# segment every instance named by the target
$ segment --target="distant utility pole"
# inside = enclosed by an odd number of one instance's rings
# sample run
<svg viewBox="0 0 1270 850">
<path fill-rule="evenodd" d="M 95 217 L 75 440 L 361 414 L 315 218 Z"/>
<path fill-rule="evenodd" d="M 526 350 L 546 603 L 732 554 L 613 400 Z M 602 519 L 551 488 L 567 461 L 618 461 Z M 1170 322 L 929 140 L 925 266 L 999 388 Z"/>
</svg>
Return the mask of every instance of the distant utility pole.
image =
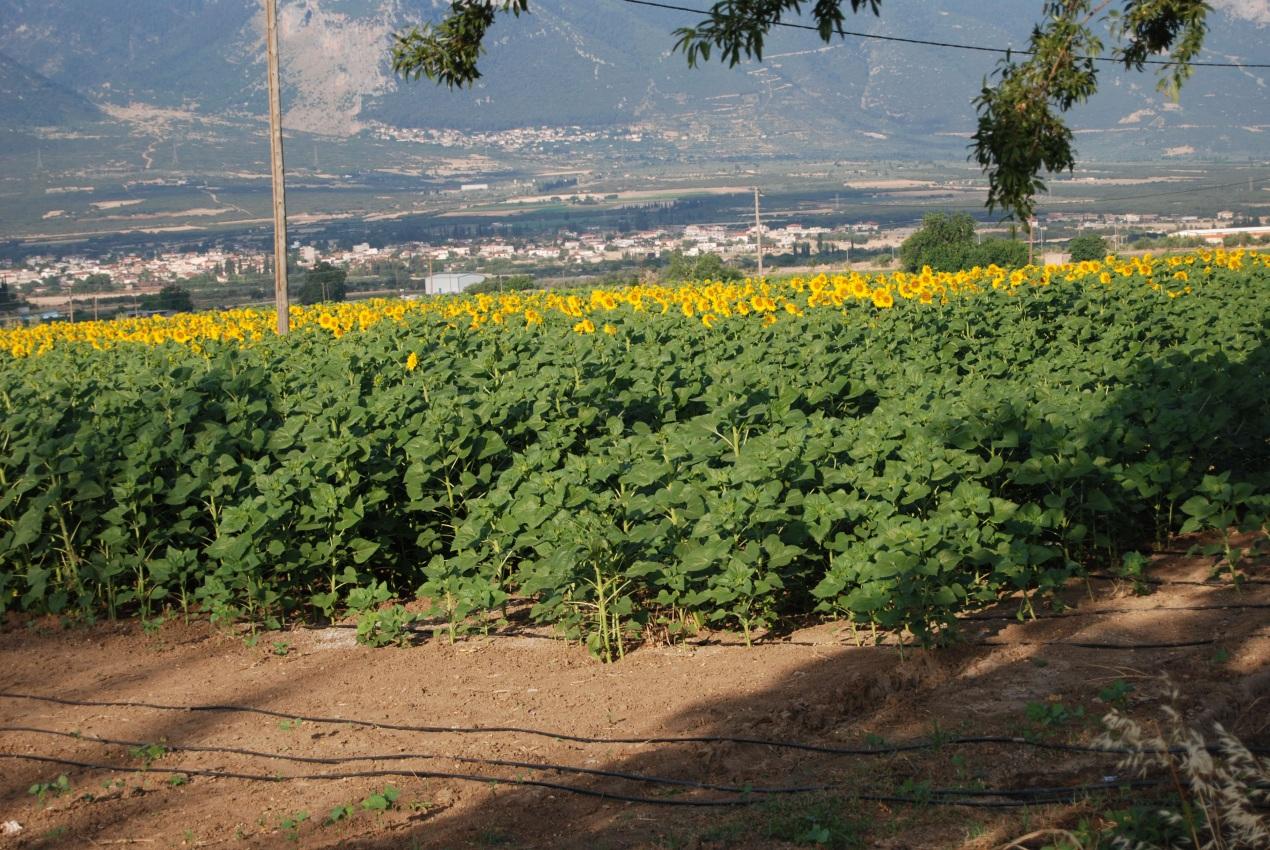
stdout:
<svg viewBox="0 0 1270 850">
<path fill-rule="evenodd" d="M 757 249 L 757 272 L 760 282 L 764 277 L 763 261 L 763 252 L 762 229 L 760 211 L 760 195 L 758 187 L 754 187 L 755 214 Z"/>
<path fill-rule="evenodd" d="M 268 64 L 271 152 L 274 229 L 275 280 L 275 299 L 277 314 L 277 333 L 284 335 L 289 332 L 289 299 L 287 273 L 287 251 L 283 147 L 280 99 L 280 81 L 278 51 L 277 16 L 276 0 L 264 0 L 266 15 L 266 41 Z"/>
</svg>

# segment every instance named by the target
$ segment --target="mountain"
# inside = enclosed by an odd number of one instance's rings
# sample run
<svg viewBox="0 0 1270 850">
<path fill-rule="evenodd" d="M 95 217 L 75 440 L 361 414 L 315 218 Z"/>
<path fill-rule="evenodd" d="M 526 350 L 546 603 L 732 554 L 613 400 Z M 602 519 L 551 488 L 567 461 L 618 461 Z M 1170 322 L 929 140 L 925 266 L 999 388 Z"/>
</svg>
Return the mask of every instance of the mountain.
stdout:
<svg viewBox="0 0 1270 850">
<path fill-rule="evenodd" d="M 102 119 L 102 112 L 86 98 L 24 67 L 7 56 L 0 54 L 0 119 L 8 125 L 47 125 L 60 126 Z"/>
<path fill-rule="evenodd" d="M 788 29 L 772 34 L 762 62 L 688 70 L 682 55 L 671 52 L 673 28 L 695 22 L 695 16 L 610 0 L 532 0 L 530 16 L 500 21 L 492 32 L 483 77 L 472 89 L 455 91 L 395 79 L 386 62 L 392 32 L 415 21 L 439 16 L 449 4 L 441 0 L 281 0 L 284 100 L 288 127 L 343 138 L 376 126 L 492 130 L 535 125 L 636 125 L 659 128 L 734 151 L 912 157 L 963 154 L 974 116 L 971 101 L 997 60 L 993 54 L 941 49 L 854 38 L 824 46 L 813 33 Z M 211 119 L 257 124 L 265 106 L 260 0 L 58 0 L 0 0 L 0 53 L 7 55 L 0 86 L 5 121 L 48 124 L 72 118 L 68 100 L 49 101 L 47 113 L 26 92 L 44 81 L 114 111 L 134 105 L 175 110 Z M 1199 68 L 1175 105 L 1154 90 L 1154 77 L 1104 67 L 1101 93 L 1072 115 L 1083 156 L 1151 158 L 1178 151 L 1200 156 L 1261 156 L 1270 118 L 1264 71 Z M 1023 47 L 1042 3 L 1011 0 L 887 0 L 880 18 L 860 13 L 847 25 L 865 32 L 985 45 Z M 1261 0 L 1216 0 L 1205 59 L 1264 62 L 1270 16 Z"/>
</svg>

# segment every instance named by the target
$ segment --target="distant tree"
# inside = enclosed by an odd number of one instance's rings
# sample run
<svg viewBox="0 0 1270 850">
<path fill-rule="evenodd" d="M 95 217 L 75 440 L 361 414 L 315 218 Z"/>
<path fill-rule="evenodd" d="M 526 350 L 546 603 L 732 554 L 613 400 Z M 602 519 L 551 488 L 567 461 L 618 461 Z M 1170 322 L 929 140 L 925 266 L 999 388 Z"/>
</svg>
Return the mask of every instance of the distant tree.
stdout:
<svg viewBox="0 0 1270 850">
<path fill-rule="evenodd" d="M 9 286 L 7 282 L 0 282 L 0 312 L 11 312 L 17 309 L 22 303 L 16 293 Z"/>
<path fill-rule="evenodd" d="M 342 268 L 336 267 L 325 261 L 321 261 L 303 275 L 303 282 L 297 295 L 298 303 L 308 305 L 325 302 L 344 301 L 347 295 L 346 281 L 348 273 Z"/>
<path fill-rule="evenodd" d="M 192 312 L 194 308 L 191 293 L 179 285 L 172 284 L 163 287 L 160 292 L 143 300 L 149 302 L 146 309 L 151 309 L 178 312 Z"/>
<path fill-rule="evenodd" d="M 976 236 L 974 219 L 967 214 L 930 213 L 924 217 L 921 227 L 902 244 L 900 251 L 901 266 L 905 271 L 916 272 L 926 265 L 935 271 L 954 271 L 995 264 L 1002 267 L 1017 267 L 1027 264 L 1028 250 L 1026 243 L 1013 239 L 986 239 L 979 243 Z"/>
<path fill-rule="evenodd" d="M 1108 22 L 1115 42 L 1107 58 L 1139 72 L 1158 56 L 1164 56 L 1158 87 L 1175 97 L 1203 46 L 1209 3 L 1200 0 L 1047 0 L 1026 48 L 1003 56 L 991 86 L 986 82 L 974 102 L 979 116 L 972 156 L 986 172 L 989 182 L 988 209 L 1000 208 L 1024 222 L 1031 218 L 1036 193 L 1046 191 L 1042 175 L 1074 168 L 1073 134 L 1061 116 L 1096 93 L 1098 62 L 1105 50 L 1099 31 Z M 825 43 L 846 35 L 847 13 L 867 9 L 878 15 L 883 0 L 716 0 L 698 25 L 675 30 L 675 48 L 684 54 L 690 68 L 709 61 L 714 52 L 731 67 L 751 58 L 761 61 L 768 32 L 810 7 L 810 22 Z M 393 70 L 408 79 L 425 77 L 451 87 L 469 85 L 482 76 L 477 64 L 489 29 L 500 14 L 521 15 L 529 11 L 529 0 L 451 0 L 449 12 L 440 23 L 417 26 L 396 34 L 392 52 Z"/>
<path fill-rule="evenodd" d="M 991 238 L 970 247 L 968 254 L 969 267 L 979 266 L 984 267 L 994 264 L 1001 267 L 1012 268 L 1027 265 L 1029 251 L 1026 243 L 1015 239 L 1005 239 Z"/>
<path fill-rule="evenodd" d="M 928 265 L 935 271 L 955 271 L 972 266 L 971 250 L 975 247 L 975 220 L 968 214 L 929 213 L 923 217 L 921 227 L 903 242 L 900 249 L 901 266 L 905 271 L 915 272 Z"/>
<path fill-rule="evenodd" d="M 1096 234 L 1081 234 L 1071 239 L 1067 245 L 1071 263 L 1092 260 L 1100 260 L 1107 256 L 1109 249 L 1106 239 Z"/>
<path fill-rule="evenodd" d="M 107 273 L 101 272 L 91 274 L 82 279 L 75 281 L 72 285 L 72 292 L 81 293 L 91 293 L 106 292 L 111 290 L 113 283 L 111 276 Z"/>
<path fill-rule="evenodd" d="M 711 253 L 701 254 L 695 257 L 689 257 L 677 250 L 670 253 L 665 275 L 668 280 L 698 280 L 729 281 L 741 279 L 743 275 L 741 271 L 725 263 L 719 255 Z"/>
</svg>

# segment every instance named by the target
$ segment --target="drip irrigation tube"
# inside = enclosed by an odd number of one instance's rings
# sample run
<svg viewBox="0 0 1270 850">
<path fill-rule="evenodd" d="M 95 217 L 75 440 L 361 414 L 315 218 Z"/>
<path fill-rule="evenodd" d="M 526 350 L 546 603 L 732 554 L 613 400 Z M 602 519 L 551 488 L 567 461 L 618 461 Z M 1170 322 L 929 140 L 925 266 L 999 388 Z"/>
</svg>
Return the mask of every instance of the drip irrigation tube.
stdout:
<svg viewBox="0 0 1270 850">
<path fill-rule="evenodd" d="M 1104 573 L 1092 573 L 1082 576 L 1074 576 L 1079 579 L 1135 583 L 1168 586 L 1196 586 L 1217 589 L 1234 589 L 1235 585 L 1227 579 L 1206 581 L 1179 579 L 1165 579 L 1148 576 L 1122 576 Z M 1238 580 L 1240 586 L 1249 584 L 1256 585 L 1270 585 L 1270 579 L 1265 579 L 1242 577 Z M 1175 554 L 1187 554 L 1185 553 L 1171 553 Z"/>
<path fill-rule="evenodd" d="M 0 691 L 0 698 L 26 700 L 79 707 L 142 708 L 153 710 L 218 713 L 245 713 L 320 724 L 341 724 L 368 728 L 426 734 L 518 734 L 574 743 L 602 745 L 611 744 L 731 744 L 768 747 L 848 756 L 877 756 L 957 745 L 992 744 L 1011 745 L 1069 752 L 1123 754 L 1138 752 L 1161 755 L 1165 751 L 1114 749 L 1036 740 L 1019 736 L 961 736 L 876 747 L 847 747 L 783 740 L 721 735 L 608 738 L 574 735 L 520 726 L 441 726 L 402 724 L 359 719 L 300 714 L 250 706 L 228 704 L 176 705 L 124 700 L 88 700 Z M 1270 748 L 1249 748 L 1257 754 L 1270 753 Z M 1170 753 L 1183 752 L 1175 748 Z"/>
<path fill-rule="evenodd" d="M 310 757 L 238 748 L 192 745 L 165 742 L 160 745 L 165 751 L 228 754 L 298 763 L 337 766 L 361 762 L 425 760 L 450 760 L 462 763 L 543 771 L 599 776 L 655 785 L 666 785 L 744 795 L 751 794 L 777 795 L 810 793 L 847 789 L 841 784 L 766 787 L 762 786 L 731 786 L 617 771 L 586 768 L 550 763 L 538 763 L 446 755 L 410 753 L 376 754 L 339 757 Z M 1021 789 L 930 789 L 929 794 L 944 796 L 1006 797 L 1071 793 L 1070 785 Z M 0 727 L 0 731 L 49 735 L 102 744 L 139 748 L 151 746 L 154 742 L 114 739 L 71 732 L 19 726 Z M 1104 782 L 1103 786 L 1120 788 L 1155 786 L 1155 780 L 1120 780 Z"/>
<path fill-rule="evenodd" d="M 1235 610 L 1270 610 L 1270 603 L 1233 603 L 1228 605 L 1159 607 L 1148 609 L 1113 609 L 1097 611 L 1080 611 L 1042 616 L 1020 621 L 1016 614 L 982 615 L 959 618 L 958 622 L 1011 621 L 1024 623 L 1049 621 L 1088 616 L 1134 613 Z M 1147 643 L 1119 643 L 1076 641 L 983 640 L 979 641 L 959 641 L 954 645 L 997 647 L 1031 645 L 1057 646 L 1114 651 L 1128 651 L 1191 648 L 1219 643 L 1219 638 L 1190 641 Z M 777 640 L 748 643 L 737 641 L 706 640 L 684 641 L 685 646 L 704 646 L 754 649 L 769 646 L 824 646 L 827 644 L 808 641 Z M 909 649 L 921 648 L 919 644 L 883 640 L 878 642 L 844 647 L 855 649 L 897 648 L 902 647 Z M 519 638 L 528 637 L 554 641 L 566 640 L 555 636 L 508 633 L 487 635 L 494 638 Z M 403 631 L 426 636 L 441 626 L 409 626 Z M 352 630 L 357 628 L 356 624 L 331 624 L 323 628 L 331 628 Z M 1264 632 L 1253 632 L 1249 636 L 1261 636 Z"/>
<path fill-rule="evenodd" d="M 1227 604 L 1184 606 L 1157 606 L 1149 608 L 1114 608 L 1094 610 L 1075 610 L 1059 613 L 1055 613 L 1022 620 L 1016 614 L 984 614 L 970 615 L 959 618 L 960 622 L 1007 620 L 1025 622 L 1056 620 L 1080 617 L 1120 614 L 1168 612 L 1187 612 L 1237 610 L 1253 610 L 1270 609 L 1270 603 L 1231 603 Z"/>
<path fill-rule="evenodd" d="M 239 748 L 181 744 L 165 741 L 160 744 L 166 751 L 241 755 L 249 757 L 318 765 L 335 766 L 360 762 L 434 760 L 480 765 L 597 776 L 655 785 L 678 786 L 729 793 L 790 794 L 827 790 L 835 786 L 827 785 L 784 787 L 746 787 L 722 785 L 665 777 L 549 763 L 540 763 L 429 753 L 396 753 L 333 757 L 300 756 Z M 20 726 L 0 726 L 0 733 L 26 733 L 61 737 L 116 746 L 147 747 L 155 742 L 115 739 L 72 732 Z"/>
<path fill-rule="evenodd" d="M 300 781 L 323 781 L 359 778 L 431 778 L 473 782 L 482 784 L 536 787 L 621 802 L 680 807 L 720 807 L 753 805 L 762 801 L 762 797 L 743 796 L 725 799 L 697 799 L 661 798 L 621 794 L 605 790 L 535 779 L 519 778 L 496 778 L 475 774 L 444 771 L 400 770 L 360 770 L 283 776 L 194 768 L 144 766 L 132 767 L 33 754 L 0 753 L 0 759 L 19 760 L 104 771 L 196 776 L 277 783 Z M 857 800 L 900 804 L 952 806 L 982 808 L 1015 808 L 1043 804 L 1068 802 L 1097 793 L 1163 785 L 1164 781 L 1138 780 L 1133 782 L 1090 784 L 1060 788 L 978 789 L 931 789 L 920 794 L 910 795 L 851 792 L 849 796 Z M 998 800 L 984 799 L 992 796 L 1007 798 Z"/>
</svg>

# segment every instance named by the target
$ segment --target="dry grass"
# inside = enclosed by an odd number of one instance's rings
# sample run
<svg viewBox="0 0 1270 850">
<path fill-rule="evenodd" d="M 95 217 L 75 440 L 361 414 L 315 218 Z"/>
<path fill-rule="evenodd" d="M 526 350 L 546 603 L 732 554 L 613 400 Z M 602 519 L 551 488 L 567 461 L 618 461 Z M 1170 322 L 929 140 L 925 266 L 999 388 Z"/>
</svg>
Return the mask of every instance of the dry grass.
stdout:
<svg viewBox="0 0 1270 850">
<path fill-rule="evenodd" d="M 1270 805 L 1270 759 L 1258 757 L 1220 724 L 1214 723 L 1212 748 L 1201 732 L 1189 726 L 1176 708 L 1166 703 L 1154 730 L 1114 709 L 1103 718 L 1107 730 L 1098 741 L 1109 748 L 1129 748 L 1133 751 L 1120 761 L 1121 769 L 1139 776 L 1163 772 L 1171 779 L 1177 798 L 1176 805 L 1162 808 L 1158 814 L 1167 822 L 1183 829 L 1189 835 L 1190 843 L 1167 845 L 1202 850 L 1264 850 L 1270 846 L 1270 821 L 1265 813 Z M 1125 850 L 1156 850 L 1160 845 L 1134 838 L 1117 836 L 1112 845 Z"/>
</svg>

